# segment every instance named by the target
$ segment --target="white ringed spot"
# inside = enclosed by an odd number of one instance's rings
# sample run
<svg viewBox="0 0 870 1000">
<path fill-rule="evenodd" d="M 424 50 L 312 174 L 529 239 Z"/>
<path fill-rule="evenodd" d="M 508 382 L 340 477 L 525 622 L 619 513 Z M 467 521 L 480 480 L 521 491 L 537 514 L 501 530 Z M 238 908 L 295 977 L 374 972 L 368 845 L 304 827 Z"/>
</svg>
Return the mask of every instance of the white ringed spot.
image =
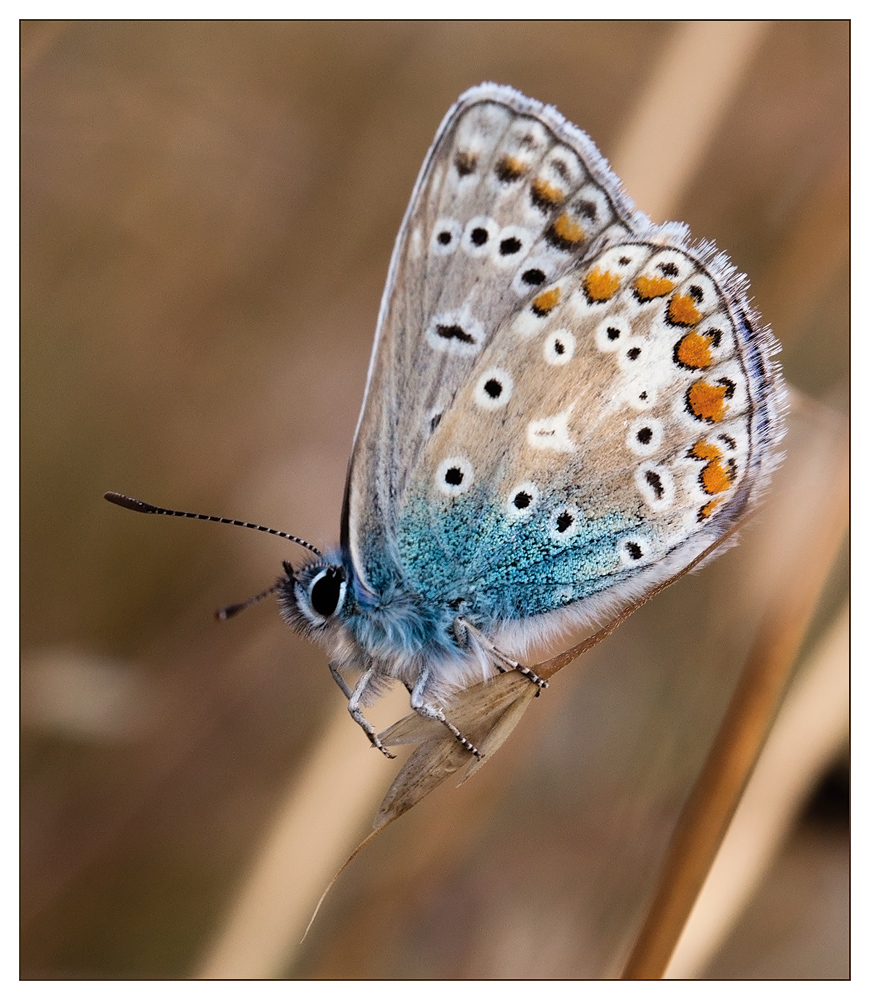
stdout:
<svg viewBox="0 0 870 1000">
<path fill-rule="evenodd" d="M 510 399 L 513 391 L 513 379 L 509 372 L 500 368 L 491 368 L 480 376 L 475 387 L 473 397 L 476 404 L 483 409 L 490 410 L 498 409 L 506 405 Z"/>
<path fill-rule="evenodd" d="M 664 428 L 662 422 L 656 418 L 650 416 L 635 419 L 630 426 L 626 439 L 627 446 L 635 454 L 641 456 L 652 455 L 661 447 L 664 437 Z"/>
<path fill-rule="evenodd" d="M 631 329 L 630 320 L 624 314 L 618 313 L 604 318 L 598 325 L 595 332 L 595 345 L 601 352 L 613 352 L 619 350 L 630 337 Z"/>
<path fill-rule="evenodd" d="M 542 291 L 548 283 L 552 274 L 551 262 L 539 257 L 525 259 L 513 279 L 512 288 L 519 296 L 525 296 Z"/>
<path fill-rule="evenodd" d="M 437 256 L 446 256 L 455 252 L 462 238 L 463 228 L 459 220 L 448 218 L 442 218 L 436 222 L 430 242 L 430 248 L 432 253 Z"/>
<path fill-rule="evenodd" d="M 461 243 L 463 250 L 471 256 L 476 257 L 485 257 L 491 255 L 498 243 L 499 237 L 499 227 L 495 220 L 487 216 L 476 216 L 467 222 L 462 236 Z"/>
<path fill-rule="evenodd" d="M 649 562 L 652 555 L 652 548 L 649 540 L 641 535 L 629 535 L 622 538 L 617 545 L 617 553 L 619 560 L 623 567 L 633 569 L 637 568 Z"/>
<path fill-rule="evenodd" d="M 479 322 L 465 310 L 457 310 L 435 316 L 426 332 L 426 339 L 430 346 L 439 351 L 466 356 L 474 356 L 482 349 L 486 338 L 485 330 Z"/>
<path fill-rule="evenodd" d="M 497 265 L 503 268 L 515 267 L 525 256 L 532 245 L 533 239 L 531 232 L 525 228 L 511 225 L 503 227 L 498 236 L 497 243 L 494 248 L 493 259 Z"/>
<path fill-rule="evenodd" d="M 533 512 L 537 505 L 540 494 L 539 488 L 534 482 L 526 481 L 521 483 L 512 490 L 506 503 L 505 508 L 508 518 L 513 521 L 527 519 Z"/>
<path fill-rule="evenodd" d="M 577 507 L 571 504 L 567 504 L 556 509 L 551 515 L 548 521 L 548 534 L 551 539 L 558 542 L 567 542 L 579 532 L 582 513 Z"/>
<path fill-rule="evenodd" d="M 436 487 L 444 496 L 455 497 L 467 492 L 474 480 L 474 471 L 470 460 L 464 456 L 454 456 L 445 459 L 440 463 L 436 471 L 435 478 Z"/>
<path fill-rule="evenodd" d="M 574 356 L 576 348 L 576 341 L 574 335 L 568 329 L 562 328 L 550 333 L 545 339 L 543 351 L 545 361 L 549 364 L 559 366 L 567 364 Z"/>
<path fill-rule="evenodd" d="M 673 504 L 676 497 L 676 490 L 674 478 L 670 471 L 661 463 L 644 462 L 635 471 L 635 483 L 644 500 L 656 512 L 668 510 Z"/>
<path fill-rule="evenodd" d="M 634 375 L 641 369 L 647 366 L 648 358 L 647 343 L 643 340 L 633 337 L 620 338 L 620 341 L 616 356 L 620 368 L 624 373 Z"/>
</svg>

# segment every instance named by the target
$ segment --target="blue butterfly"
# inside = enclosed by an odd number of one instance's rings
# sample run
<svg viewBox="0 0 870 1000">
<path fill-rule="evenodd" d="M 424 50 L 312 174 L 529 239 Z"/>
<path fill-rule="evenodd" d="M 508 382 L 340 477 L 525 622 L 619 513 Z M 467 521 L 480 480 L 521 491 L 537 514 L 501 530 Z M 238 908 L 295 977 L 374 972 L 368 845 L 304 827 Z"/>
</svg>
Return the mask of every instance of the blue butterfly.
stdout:
<svg viewBox="0 0 870 1000">
<path fill-rule="evenodd" d="M 764 488 L 776 463 L 785 391 L 773 356 L 779 347 L 748 305 L 746 283 L 711 244 L 691 245 L 685 225 L 655 225 L 633 206 L 590 138 L 555 111 L 507 87 L 485 84 L 467 91 L 447 114 L 424 163 L 397 239 L 379 317 L 367 387 L 348 472 L 338 548 L 323 554 L 305 541 L 314 557 L 297 568 L 285 561 L 285 574 L 272 589 L 287 624 L 327 647 L 331 673 L 347 698 L 349 711 L 376 747 L 391 756 L 361 708 L 394 678 L 408 687 L 412 709 L 446 727 L 470 754 L 481 753 L 443 711 L 449 695 L 500 672 L 521 671 L 538 688 L 547 683 L 519 661 L 532 643 L 600 618 L 642 597 L 705 552 L 746 513 Z M 138 510 L 179 514 L 112 494 L 108 498 Z"/>
</svg>

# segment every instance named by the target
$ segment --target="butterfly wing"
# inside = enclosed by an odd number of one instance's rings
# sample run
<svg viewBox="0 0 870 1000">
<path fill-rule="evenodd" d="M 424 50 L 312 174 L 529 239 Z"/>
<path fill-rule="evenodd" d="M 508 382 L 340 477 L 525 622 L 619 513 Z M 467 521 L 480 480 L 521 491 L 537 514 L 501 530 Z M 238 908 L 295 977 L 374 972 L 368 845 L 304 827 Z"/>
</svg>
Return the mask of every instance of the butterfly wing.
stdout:
<svg viewBox="0 0 870 1000">
<path fill-rule="evenodd" d="M 622 240 L 649 226 L 644 216 L 634 210 L 591 141 L 556 111 L 507 88 L 489 84 L 467 91 L 445 117 L 421 171 L 395 247 L 381 309 L 366 393 L 348 474 L 342 522 L 342 544 L 351 556 L 360 583 L 381 593 L 402 573 L 397 545 L 399 516 L 423 453 L 504 322 L 598 246 Z"/>
<path fill-rule="evenodd" d="M 543 289 L 504 323 L 478 358 L 413 470 L 399 522 L 399 554 L 411 585 L 435 603 L 455 602 L 464 615 L 517 636 L 531 624 L 569 624 L 597 616 L 674 574 L 730 527 L 760 493 L 776 461 L 781 393 L 772 337 L 756 327 L 740 280 L 713 247 L 690 250 L 680 229 L 649 227 L 645 237 L 602 246 Z"/>
<path fill-rule="evenodd" d="M 395 581 L 492 629 L 524 622 L 588 618 L 641 593 L 687 564 L 733 524 L 762 489 L 775 463 L 782 396 L 772 337 L 759 327 L 746 299 L 744 282 L 711 246 L 690 247 L 685 226 L 654 226 L 632 206 L 590 139 L 554 111 L 507 88 L 485 85 L 468 92 L 446 116 L 422 170 L 394 251 L 346 492 L 342 535 L 361 583 L 382 594 Z"/>
</svg>

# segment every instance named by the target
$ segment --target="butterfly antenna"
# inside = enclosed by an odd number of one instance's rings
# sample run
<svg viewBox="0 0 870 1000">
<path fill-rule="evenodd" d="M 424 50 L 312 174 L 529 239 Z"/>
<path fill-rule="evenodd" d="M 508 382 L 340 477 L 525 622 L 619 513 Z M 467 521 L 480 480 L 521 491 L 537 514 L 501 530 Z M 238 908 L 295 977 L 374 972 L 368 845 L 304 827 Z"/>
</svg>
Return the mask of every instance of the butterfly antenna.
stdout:
<svg viewBox="0 0 870 1000">
<path fill-rule="evenodd" d="M 179 517 L 184 517 L 239 526 L 256 530 L 289 540 L 309 550 L 321 558 L 322 554 L 315 546 L 300 538 L 279 530 L 252 523 L 239 520 L 157 507 L 144 501 L 136 499 L 114 492 L 107 492 L 104 496 L 106 500 L 124 508 L 143 513 L 167 515 Z M 266 596 L 273 591 L 268 591 L 239 606 L 230 606 L 237 610 Z M 228 617 L 237 611 L 230 611 Z"/>
<path fill-rule="evenodd" d="M 242 611 L 261 601 L 275 593 L 280 584 L 280 582 L 273 585 L 259 594 L 239 603 L 229 605 L 219 609 L 215 613 L 215 619 L 222 621 L 227 620 Z"/>
</svg>

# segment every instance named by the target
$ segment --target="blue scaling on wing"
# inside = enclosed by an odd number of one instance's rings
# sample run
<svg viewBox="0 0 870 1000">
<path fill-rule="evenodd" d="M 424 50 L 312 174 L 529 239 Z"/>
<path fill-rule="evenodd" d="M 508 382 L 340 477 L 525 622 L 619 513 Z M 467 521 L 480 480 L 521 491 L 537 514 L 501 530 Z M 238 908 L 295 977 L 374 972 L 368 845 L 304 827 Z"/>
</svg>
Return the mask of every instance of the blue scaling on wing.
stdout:
<svg viewBox="0 0 870 1000">
<path fill-rule="evenodd" d="M 398 549 L 407 585 L 429 601 L 440 604 L 464 600 L 466 609 L 484 620 L 519 619 L 552 611 L 597 593 L 633 574 L 621 555 L 620 546 L 635 536 L 638 520 L 615 511 L 591 518 L 569 505 L 556 505 L 527 520 L 509 520 L 502 504 L 485 503 L 474 488 L 462 497 L 438 499 L 420 496 L 407 500 L 398 521 Z"/>
</svg>

